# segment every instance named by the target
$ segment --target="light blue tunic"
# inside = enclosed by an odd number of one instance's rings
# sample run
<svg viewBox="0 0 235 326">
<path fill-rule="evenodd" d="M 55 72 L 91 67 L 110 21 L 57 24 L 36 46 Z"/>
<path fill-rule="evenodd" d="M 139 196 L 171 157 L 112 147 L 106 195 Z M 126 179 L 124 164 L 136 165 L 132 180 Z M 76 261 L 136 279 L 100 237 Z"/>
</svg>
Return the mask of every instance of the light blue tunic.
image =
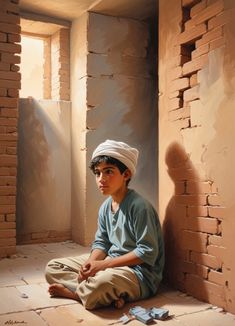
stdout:
<svg viewBox="0 0 235 326">
<path fill-rule="evenodd" d="M 115 257 L 132 251 L 145 263 L 131 267 L 134 271 L 139 281 L 141 290 L 141 298 L 146 298 L 156 293 L 159 284 L 162 278 L 162 274 L 164 265 L 164 249 L 163 240 L 160 223 L 156 211 L 150 203 L 133 190 L 129 189 L 127 194 L 121 203 L 117 212 L 114 215 L 111 210 L 112 197 L 107 198 L 100 208 L 98 220 L 98 228 L 95 239 L 92 245 L 92 249 L 98 248 L 106 252 L 108 256 Z"/>
</svg>

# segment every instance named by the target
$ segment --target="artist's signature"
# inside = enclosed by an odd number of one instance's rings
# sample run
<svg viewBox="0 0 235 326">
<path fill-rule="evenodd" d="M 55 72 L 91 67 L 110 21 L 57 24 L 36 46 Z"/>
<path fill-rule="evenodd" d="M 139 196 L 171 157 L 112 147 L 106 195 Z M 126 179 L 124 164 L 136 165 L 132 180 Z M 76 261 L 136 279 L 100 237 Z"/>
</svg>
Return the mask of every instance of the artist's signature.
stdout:
<svg viewBox="0 0 235 326">
<path fill-rule="evenodd" d="M 10 325 L 23 324 L 27 324 L 27 322 L 23 321 L 11 320 L 7 320 L 5 323 L 5 325 Z"/>
</svg>

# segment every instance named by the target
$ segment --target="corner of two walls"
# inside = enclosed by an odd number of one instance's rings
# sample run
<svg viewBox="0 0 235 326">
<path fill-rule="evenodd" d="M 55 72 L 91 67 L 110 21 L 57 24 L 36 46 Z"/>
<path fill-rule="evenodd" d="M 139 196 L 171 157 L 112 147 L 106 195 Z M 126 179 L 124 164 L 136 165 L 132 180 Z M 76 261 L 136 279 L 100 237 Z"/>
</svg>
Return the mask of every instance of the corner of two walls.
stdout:
<svg viewBox="0 0 235 326">
<path fill-rule="evenodd" d="M 99 143 L 108 139 L 113 139 L 126 142 L 140 150 L 138 172 L 131 185 L 155 204 L 156 200 L 156 184 L 157 172 L 156 168 L 157 142 L 157 115 L 155 105 L 155 95 L 156 82 L 150 72 L 153 64 L 148 61 L 149 39 L 149 27 L 146 23 L 134 20 L 108 16 L 91 13 L 84 15 L 74 22 L 71 31 L 71 39 L 72 53 L 71 57 L 72 77 L 72 169 L 73 179 L 72 204 L 73 238 L 81 240 L 83 244 L 89 244 L 93 239 L 96 228 L 98 210 L 101 203 L 105 198 L 100 195 L 96 187 L 94 177 L 88 167 L 92 152 Z"/>
<path fill-rule="evenodd" d="M 234 177 L 231 164 L 235 154 L 232 144 L 234 131 L 232 127 L 234 119 L 233 109 L 234 105 L 234 50 L 231 45 L 234 41 L 232 17 L 234 9 L 229 1 L 218 0 L 212 1 L 160 1 L 159 48 L 159 90 L 160 94 L 159 107 L 159 191 L 160 215 L 163 225 L 166 247 L 166 260 L 165 279 L 176 287 L 200 299 L 222 307 L 231 312 L 235 312 L 235 287 L 233 249 L 233 235 L 235 226 L 233 220 L 234 208 Z"/>
</svg>

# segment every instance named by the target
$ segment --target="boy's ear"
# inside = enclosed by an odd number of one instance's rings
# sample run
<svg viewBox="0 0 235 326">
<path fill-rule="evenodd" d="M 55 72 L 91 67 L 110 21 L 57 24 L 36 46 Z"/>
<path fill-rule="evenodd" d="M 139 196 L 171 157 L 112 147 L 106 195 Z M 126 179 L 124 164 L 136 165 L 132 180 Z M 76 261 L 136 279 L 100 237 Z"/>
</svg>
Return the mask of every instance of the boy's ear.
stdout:
<svg viewBox="0 0 235 326">
<path fill-rule="evenodd" d="M 124 176 L 127 180 L 131 178 L 131 171 L 128 169 L 126 169 L 123 174 Z"/>
</svg>

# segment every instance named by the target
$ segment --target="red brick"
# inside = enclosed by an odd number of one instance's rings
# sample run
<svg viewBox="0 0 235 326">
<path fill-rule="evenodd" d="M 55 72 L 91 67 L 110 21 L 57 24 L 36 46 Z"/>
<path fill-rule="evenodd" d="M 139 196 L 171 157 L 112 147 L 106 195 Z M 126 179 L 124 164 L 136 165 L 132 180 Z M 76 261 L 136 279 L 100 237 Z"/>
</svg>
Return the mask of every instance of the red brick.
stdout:
<svg viewBox="0 0 235 326">
<path fill-rule="evenodd" d="M 17 89 L 8 89 L 7 91 L 7 95 L 10 97 L 17 98 L 19 98 L 19 90 Z"/>
<path fill-rule="evenodd" d="M 194 274 L 196 273 L 196 264 L 195 264 L 191 262 L 184 261 L 180 263 L 179 266 L 180 270 L 185 273 L 189 273 Z"/>
<path fill-rule="evenodd" d="M 174 128 L 178 129 L 179 130 L 183 130 L 190 127 L 190 119 L 186 118 L 188 119 L 182 119 L 174 121 Z"/>
<path fill-rule="evenodd" d="M 15 155 L 17 154 L 17 148 L 15 147 L 7 147 L 6 152 L 6 154 Z"/>
<path fill-rule="evenodd" d="M 16 2 L 15 4 L 13 1 L 2 1 L 1 6 L 1 10 L 2 12 L 18 14 L 19 12 L 19 7 Z"/>
<path fill-rule="evenodd" d="M 187 274 L 186 277 L 186 283 L 185 281 L 186 289 L 187 293 L 201 300 L 208 302 L 208 301 L 213 304 L 218 304 L 219 302 L 219 306 L 225 308 L 226 304 L 225 300 L 225 296 L 224 287 L 220 285 L 204 280 L 199 277 L 195 275 L 189 274 Z"/>
<path fill-rule="evenodd" d="M 169 111 L 177 109 L 181 107 L 182 107 L 183 103 L 182 104 L 182 99 L 180 98 L 176 98 L 169 100 L 168 104 L 169 102 L 168 107 Z"/>
<path fill-rule="evenodd" d="M 1 117 L 18 117 L 18 109 L 12 108 L 2 108 L 1 107 L 0 112 Z M 17 99 L 13 99 L 17 104 L 18 99 L 16 100 Z M 1 104 L 1 97 L 0 99 L 0 106 Z"/>
<path fill-rule="evenodd" d="M 190 7 L 194 5 L 199 1 L 197 0 L 182 0 L 182 7 L 189 7 L 190 5 Z"/>
<path fill-rule="evenodd" d="M 16 245 L 16 239 L 14 238 L 12 238 L 8 237 L 10 238 L 5 238 L 1 239 L 0 237 L 0 246 L 11 246 Z"/>
<path fill-rule="evenodd" d="M 189 118 L 190 116 L 190 109 L 187 107 L 185 107 L 180 109 L 174 110 L 169 112 L 169 120 L 172 121 L 178 120 L 181 119 Z"/>
<path fill-rule="evenodd" d="M 5 23 L 0 22 L 0 31 L 5 33 L 20 34 L 21 32 L 21 30 L 20 25 Z M 7 52 L 9 51 L 4 51 Z M 18 53 L 20 53 L 19 51 Z"/>
<path fill-rule="evenodd" d="M 11 246 L 7 246 L 7 245 L 5 246 L 0 248 L 0 257 L 4 258 L 5 257 L 10 257 L 10 256 L 15 254 L 16 252 L 16 247 L 15 245 Z"/>
<path fill-rule="evenodd" d="M 223 35 L 223 28 L 221 27 L 217 27 L 219 28 L 214 29 L 203 35 L 203 36 L 200 40 L 196 41 L 196 48 L 198 48 L 204 45 L 209 43 L 209 42 L 222 37 Z"/>
<path fill-rule="evenodd" d="M 2 53 L 1 56 L 1 60 L 2 62 L 11 63 L 19 64 L 21 61 L 21 57 L 17 55 L 9 53 Z"/>
<path fill-rule="evenodd" d="M 4 89 L 5 88 L 0 88 L 0 97 L 4 97 L 7 96 L 7 89 L 6 88 Z"/>
<path fill-rule="evenodd" d="M 14 229 L 8 229 L 4 230 L 6 229 L 1 229 L 0 232 L 0 239 L 8 238 L 12 238 L 16 236 L 16 230 Z"/>
<path fill-rule="evenodd" d="M 16 118 L 1 118 L 0 116 L 0 126 L 17 126 L 17 122 L 18 122 Z"/>
<path fill-rule="evenodd" d="M 189 102 L 200 98 L 199 93 L 199 85 L 197 85 L 189 89 L 184 91 L 183 95 L 183 99 L 185 102 Z"/>
<path fill-rule="evenodd" d="M 182 237 L 181 241 L 182 245 L 181 249 L 183 249 L 187 248 L 188 250 L 192 250 L 198 252 L 202 252 L 206 253 L 207 247 L 207 234 L 199 232 L 196 232 L 184 230 L 183 232 L 182 230 Z"/>
<path fill-rule="evenodd" d="M 225 281 L 223 273 L 212 270 L 211 270 L 208 275 L 208 280 L 214 283 L 216 283 L 220 285 L 225 285 Z"/>
<path fill-rule="evenodd" d="M 203 265 L 197 264 L 196 265 L 196 271 L 195 275 L 196 274 L 200 277 L 204 279 L 207 279 L 208 277 L 209 268 Z"/>
<path fill-rule="evenodd" d="M 2 214 L 15 213 L 16 209 L 15 205 L 0 205 L 0 214 Z"/>
<path fill-rule="evenodd" d="M 183 75 L 186 76 L 186 75 L 194 73 L 201 69 L 207 64 L 208 64 L 208 56 L 209 55 L 205 54 L 201 56 L 196 58 L 189 62 L 184 64 L 183 69 Z"/>
<path fill-rule="evenodd" d="M 192 59 L 194 59 L 200 56 L 209 52 L 209 44 L 207 43 L 203 45 L 198 47 L 193 51 L 192 52 Z"/>
<path fill-rule="evenodd" d="M 15 186 L 16 184 L 16 177 L 8 176 L 0 176 L 0 185 L 3 186 Z"/>
<path fill-rule="evenodd" d="M 198 264 L 204 265 L 214 269 L 220 269 L 222 266 L 222 262 L 220 258 L 215 256 L 204 253 L 201 253 L 193 251 L 191 253 L 191 258 L 190 258 L 192 262 L 194 262 Z"/>
<path fill-rule="evenodd" d="M 175 195 L 184 194 L 185 192 L 185 182 L 176 182 L 175 185 Z"/>
<path fill-rule="evenodd" d="M 187 181 L 186 186 L 186 192 L 190 194 L 199 193 L 210 193 L 211 191 L 211 183 L 209 182 L 199 182 Z"/>
<path fill-rule="evenodd" d="M 210 51 L 215 50 L 213 49 L 219 48 L 225 46 L 225 38 L 223 37 L 216 39 L 210 42 L 209 47 Z"/>
<path fill-rule="evenodd" d="M 10 155 L 1 155 L 0 158 L 0 166 L 16 166 L 17 164 L 17 160 L 16 156 Z"/>
<path fill-rule="evenodd" d="M 205 22 L 211 18 L 217 15 L 223 11 L 224 7 L 224 0 L 219 0 L 214 3 L 208 6 L 204 9 L 202 10 L 196 15 L 191 19 L 190 24 L 188 24 L 188 27 L 193 27 Z"/>
<path fill-rule="evenodd" d="M 11 222 L 16 221 L 16 217 L 15 214 L 6 214 L 6 220 L 7 222 Z"/>
<path fill-rule="evenodd" d="M 3 145 L 12 146 L 16 146 L 16 142 L 18 138 L 17 134 L 0 134 L 0 138 L 2 146 Z M 15 141 L 14 143 L 11 141 Z"/>
<path fill-rule="evenodd" d="M 187 30 L 186 30 L 178 36 L 176 41 L 177 41 L 178 44 L 191 44 L 195 42 L 198 39 L 205 33 L 207 32 L 207 28 L 205 23 L 199 25 L 194 28 Z"/>
<path fill-rule="evenodd" d="M 6 167 L 0 167 L 0 176 L 16 176 L 17 171 L 16 168 Z"/>
<path fill-rule="evenodd" d="M 18 99 L 6 97 L 1 97 L 0 100 L 0 107 L 3 107 L 16 108 L 18 104 Z"/>
<path fill-rule="evenodd" d="M 171 80 L 171 81 L 179 78 L 182 77 L 182 66 L 178 66 L 174 68 L 171 68 L 169 72 L 168 71 L 169 80 Z"/>
<path fill-rule="evenodd" d="M 206 8 L 207 2 L 206 0 L 202 0 L 202 1 L 192 7 L 190 11 L 190 17 L 194 17 L 197 14 L 202 10 Z"/>
<path fill-rule="evenodd" d="M 217 219 L 204 217 L 186 217 L 185 220 L 185 227 L 190 230 L 195 231 L 204 232 L 212 234 L 216 234 L 218 230 L 218 223 Z"/>
<path fill-rule="evenodd" d="M 0 62 L 0 71 L 10 71 L 10 65 L 11 64 L 7 63 Z"/>
<path fill-rule="evenodd" d="M 175 91 L 173 92 L 169 94 L 168 95 L 169 100 L 170 99 L 178 97 L 182 97 L 182 92 L 180 91 Z"/>
<path fill-rule="evenodd" d="M 20 16 L 18 15 L 7 13 L 0 12 L 0 21 L 5 23 L 9 23 L 19 25 L 20 23 Z"/>
<path fill-rule="evenodd" d="M 0 186 L 0 196 L 15 195 L 16 193 L 16 187 L 14 186 Z"/>
<path fill-rule="evenodd" d="M 208 198 L 208 204 L 212 206 L 222 205 L 220 204 L 222 204 L 222 200 L 220 196 L 216 195 L 209 195 Z"/>
<path fill-rule="evenodd" d="M 20 71 L 20 66 L 12 64 L 10 68 L 11 71 L 16 72 Z"/>
<path fill-rule="evenodd" d="M 4 52 L 17 53 L 21 53 L 21 45 L 19 44 L 4 43 L 0 42 L 0 51 Z"/>
<path fill-rule="evenodd" d="M 183 90 L 188 88 L 189 86 L 189 78 L 181 78 L 173 80 L 170 84 L 169 91 L 170 93 L 178 90 Z"/>
<path fill-rule="evenodd" d="M 224 257 L 226 249 L 227 248 L 220 246 L 210 245 L 207 247 L 208 253 L 208 254 L 218 257 Z"/>
<path fill-rule="evenodd" d="M 201 217 L 206 216 L 204 217 L 208 216 L 208 206 L 189 206 L 187 209 L 187 216 L 190 217 Z"/>
<path fill-rule="evenodd" d="M 2 80 L 7 79 L 5 80 L 10 80 L 17 81 L 21 79 L 21 74 L 17 72 L 13 72 L 9 71 L 10 72 L 3 72 L 1 73 L 1 77 L 0 77 Z M 7 87 L 6 85 L 5 87 Z M 14 88 L 13 86 L 12 88 Z"/>
<path fill-rule="evenodd" d="M 214 217 L 221 219 L 224 219 L 226 215 L 226 208 L 224 207 L 209 207 L 208 210 L 209 216 Z"/>
<path fill-rule="evenodd" d="M 208 29 L 210 30 L 215 28 L 219 26 L 222 26 L 228 23 L 233 18 L 235 13 L 234 12 L 234 8 L 232 9 L 226 10 L 222 12 L 218 15 L 212 18 L 208 21 Z"/>
<path fill-rule="evenodd" d="M 220 236 L 212 235 L 214 236 L 209 236 L 209 244 L 212 245 L 219 246 L 223 246 L 223 238 Z"/>
<path fill-rule="evenodd" d="M 7 34 L 3 33 L 0 32 L 0 42 L 7 42 Z"/>
<path fill-rule="evenodd" d="M 191 195 L 185 194 L 187 195 L 181 195 L 175 196 L 175 199 L 178 204 L 194 206 L 198 206 L 196 205 L 202 206 L 207 204 L 207 195 Z"/>
<path fill-rule="evenodd" d="M 0 87 L 11 88 L 16 89 L 20 89 L 21 85 L 20 79 L 19 77 L 18 79 L 18 74 L 20 77 L 20 74 L 14 72 L 10 72 L 7 74 L 11 74 L 4 77 L 8 77 L 6 78 L 11 79 L 13 80 L 4 80 L 4 78 L 2 78 L 2 74 L 1 72 Z M 18 80 L 19 79 L 19 81 L 14 80 L 16 75 Z"/>
<path fill-rule="evenodd" d="M 0 229 L 15 229 L 16 227 L 16 223 L 14 222 L 2 222 L 4 223 L 0 223 Z"/>
<path fill-rule="evenodd" d="M 8 34 L 8 42 L 11 43 L 20 43 L 21 41 L 21 35 L 19 34 Z"/>
<path fill-rule="evenodd" d="M 14 196 L 0 196 L 0 204 L 4 205 L 8 205 L 15 204 L 16 202 L 16 197 Z"/>
<path fill-rule="evenodd" d="M 199 84 L 198 83 L 197 73 L 196 73 L 194 74 L 190 77 L 190 86 L 191 88 Z"/>
</svg>

